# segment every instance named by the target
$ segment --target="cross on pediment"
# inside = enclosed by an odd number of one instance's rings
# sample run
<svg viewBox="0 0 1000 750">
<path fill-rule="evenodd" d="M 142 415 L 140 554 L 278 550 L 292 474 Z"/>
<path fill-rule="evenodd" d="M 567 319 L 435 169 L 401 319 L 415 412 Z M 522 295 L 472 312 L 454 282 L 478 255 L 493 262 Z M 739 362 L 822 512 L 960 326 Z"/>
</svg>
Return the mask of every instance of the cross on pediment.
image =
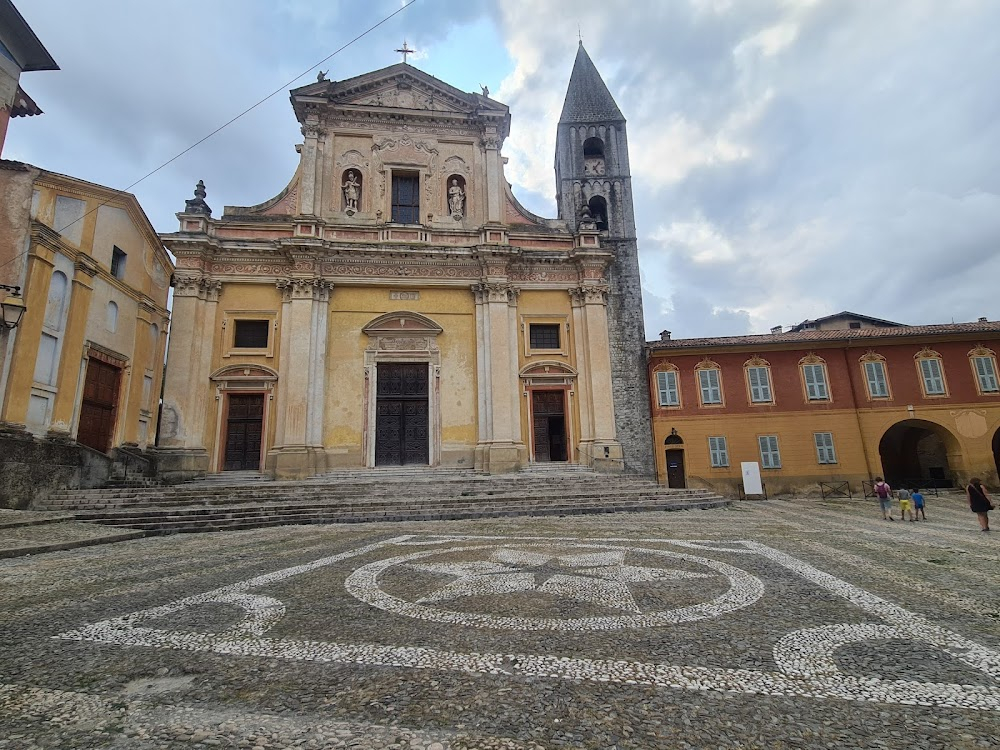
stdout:
<svg viewBox="0 0 1000 750">
<path fill-rule="evenodd" d="M 403 55 L 403 62 L 407 64 L 407 55 L 415 53 L 416 50 L 408 48 L 407 42 L 404 38 L 404 43 L 402 47 L 395 50 L 394 51 Z"/>
</svg>

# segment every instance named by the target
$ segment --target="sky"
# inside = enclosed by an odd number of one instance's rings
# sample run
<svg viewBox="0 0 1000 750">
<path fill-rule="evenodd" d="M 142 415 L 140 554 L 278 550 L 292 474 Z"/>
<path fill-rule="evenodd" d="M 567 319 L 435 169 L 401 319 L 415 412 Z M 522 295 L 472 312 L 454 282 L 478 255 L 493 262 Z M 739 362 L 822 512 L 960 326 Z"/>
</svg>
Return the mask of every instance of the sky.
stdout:
<svg viewBox="0 0 1000 750">
<path fill-rule="evenodd" d="M 147 3 L 130 0 L 14 0 L 61 70 L 25 73 L 20 81 L 45 114 L 12 120 L 3 156 L 120 189 L 128 187 L 273 91 L 281 92 L 132 188 L 157 231 L 176 231 L 176 214 L 201 178 L 217 217 L 225 205 L 256 205 L 281 191 L 295 170 L 300 134 L 286 90 L 315 81 L 317 69 L 337 81 L 396 63 L 402 41 L 418 50 L 409 63 L 465 91 L 479 91 L 482 84 L 511 110 L 513 127 L 503 149 L 515 194 L 533 213 L 555 217 L 553 162 L 556 126 L 580 37 L 627 120 L 647 339 L 667 328 L 678 338 L 758 333 L 844 310 L 915 325 L 1000 318 L 1000 5 L 996 0 L 552 0 L 419 0 L 321 65 L 314 65 L 405 4 L 407 0 L 224 0 Z"/>
</svg>

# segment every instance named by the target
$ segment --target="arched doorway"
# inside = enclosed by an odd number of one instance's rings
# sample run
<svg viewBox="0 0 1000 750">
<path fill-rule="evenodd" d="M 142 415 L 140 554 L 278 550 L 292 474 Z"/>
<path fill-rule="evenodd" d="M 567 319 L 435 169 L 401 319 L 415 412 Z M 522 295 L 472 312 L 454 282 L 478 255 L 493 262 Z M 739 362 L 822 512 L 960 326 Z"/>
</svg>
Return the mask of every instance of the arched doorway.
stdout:
<svg viewBox="0 0 1000 750">
<path fill-rule="evenodd" d="M 667 486 L 671 488 L 682 489 L 686 488 L 686 481 L 684 463 L 684 456 L 683 439 L 677 434 L 676 429 L 672 428 L 671 433 L 664 441 L 665 449 L 665 459 Z"/>
<path fill-rule="evenodd" d="M 939 487 L 948 487 L 954 484 L 953 463 L 960 463 L 960 448 L 957 440 L 948 430 L 940 425 L 924 420 L 912 419 L 897 423 L 887 430 L 880 441 L 879 450 L 884 476 L 888 484 L 896 486 L 909 484 Z"/>
<path fill-rule="evenodd" d="M 994 434 L 992 441 L 992 449 L 995 465 L 997 472 L 997 476 L 1000 477 L 1000 428 Z"/>
</svg>

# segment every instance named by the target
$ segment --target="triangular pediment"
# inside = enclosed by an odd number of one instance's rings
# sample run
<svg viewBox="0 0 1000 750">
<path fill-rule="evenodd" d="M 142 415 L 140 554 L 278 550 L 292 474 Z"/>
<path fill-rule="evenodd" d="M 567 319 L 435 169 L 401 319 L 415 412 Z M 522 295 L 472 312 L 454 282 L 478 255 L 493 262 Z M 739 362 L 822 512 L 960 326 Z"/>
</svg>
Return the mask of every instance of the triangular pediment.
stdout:
<svg viewBox="0 0 1000 750">
<path fill-rule="evenodd" d="M 342 81 L 320 81 L 292 91 L 292 99 L 324 99 L 332 105 L 397 109 L 413 111 L 431 111 L 456 114 L 470 114 L 476 112 L 491 112 L 506 114 L 508 110 L 506 106 L 480 94 L 464 92 L 408 64 L 401 63 Z"/>
<path fill-rule="evenodd" d="M 443 331 L 442 327 L 429 318 L 418 313 L 407 311 L 396 311 L 379 316 L 363 327 L 362 331 L 370 336 L 379 335 L 408 336 L 412 335 L 435 336 Z"/>
</svg>

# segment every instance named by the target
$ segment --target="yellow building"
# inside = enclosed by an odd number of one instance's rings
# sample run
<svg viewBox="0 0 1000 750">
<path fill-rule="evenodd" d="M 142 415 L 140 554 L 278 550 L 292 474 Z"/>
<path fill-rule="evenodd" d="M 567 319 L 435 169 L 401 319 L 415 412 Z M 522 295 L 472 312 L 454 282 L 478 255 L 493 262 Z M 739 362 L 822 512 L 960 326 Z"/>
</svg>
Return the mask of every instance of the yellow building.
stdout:
<svg viewBox="0 0 1000 750">
<path fill-rule="evenodd" d="M 159 453 L 161 470 L 167 477 L 232 470 L 264 471 L 279 476 L 305 476 L 336 468 L 416 464 L 509 471 L 533 461 L 563 461 L 619 471 L 623 465 L 621 433 L 630 429 L 627 408 L 616 417 L 616 389 L 639 405 L 648 419 L 642 368 L 641 303 L 629 309 L 627 337 L 616 302 L 616 279 L 637 277 L 623 120 L 602 81 L 595 97 L 607 106 L 586 124 L 571 123 L 577 70 L 586 69 L 578 87 L 600 79 L 581 46 L 560 131 L 565 204 L 558 219 L 542 219 L 525 210 L 511 194 L 500 149 L 511 125 L 508 108 L 484 95 L 465 93 L 404 63 L 340 82 L 325 80 L 292 91 L 292 103 L 304 136 L 297 170 L 285 189 L 258 206 L 227 206 L 221 218 L 213 218 L 201 182 L 179 216 L 179 231 L 161 237 L 177 258 L 172 330 Z M 613 367 L 611 351 L 630 348 L 620 371 Z"/>
<path fill-rule="evenodd" d="M 0 373 L 0 418 L 9 434 L 23 427 L 35 437 L 74 442 L 105 454 L 124 444 L 144 449 L 154 442 L 168 320 L 167 299 L 173 264 L 135 198 L 130 194 L 9 160 L 0 164 L 0 194 L 4 203 L 0 225 L 0 282 L 21 287 L 26 311 L 18 327 L 7 333 Z"/>
</svg>

